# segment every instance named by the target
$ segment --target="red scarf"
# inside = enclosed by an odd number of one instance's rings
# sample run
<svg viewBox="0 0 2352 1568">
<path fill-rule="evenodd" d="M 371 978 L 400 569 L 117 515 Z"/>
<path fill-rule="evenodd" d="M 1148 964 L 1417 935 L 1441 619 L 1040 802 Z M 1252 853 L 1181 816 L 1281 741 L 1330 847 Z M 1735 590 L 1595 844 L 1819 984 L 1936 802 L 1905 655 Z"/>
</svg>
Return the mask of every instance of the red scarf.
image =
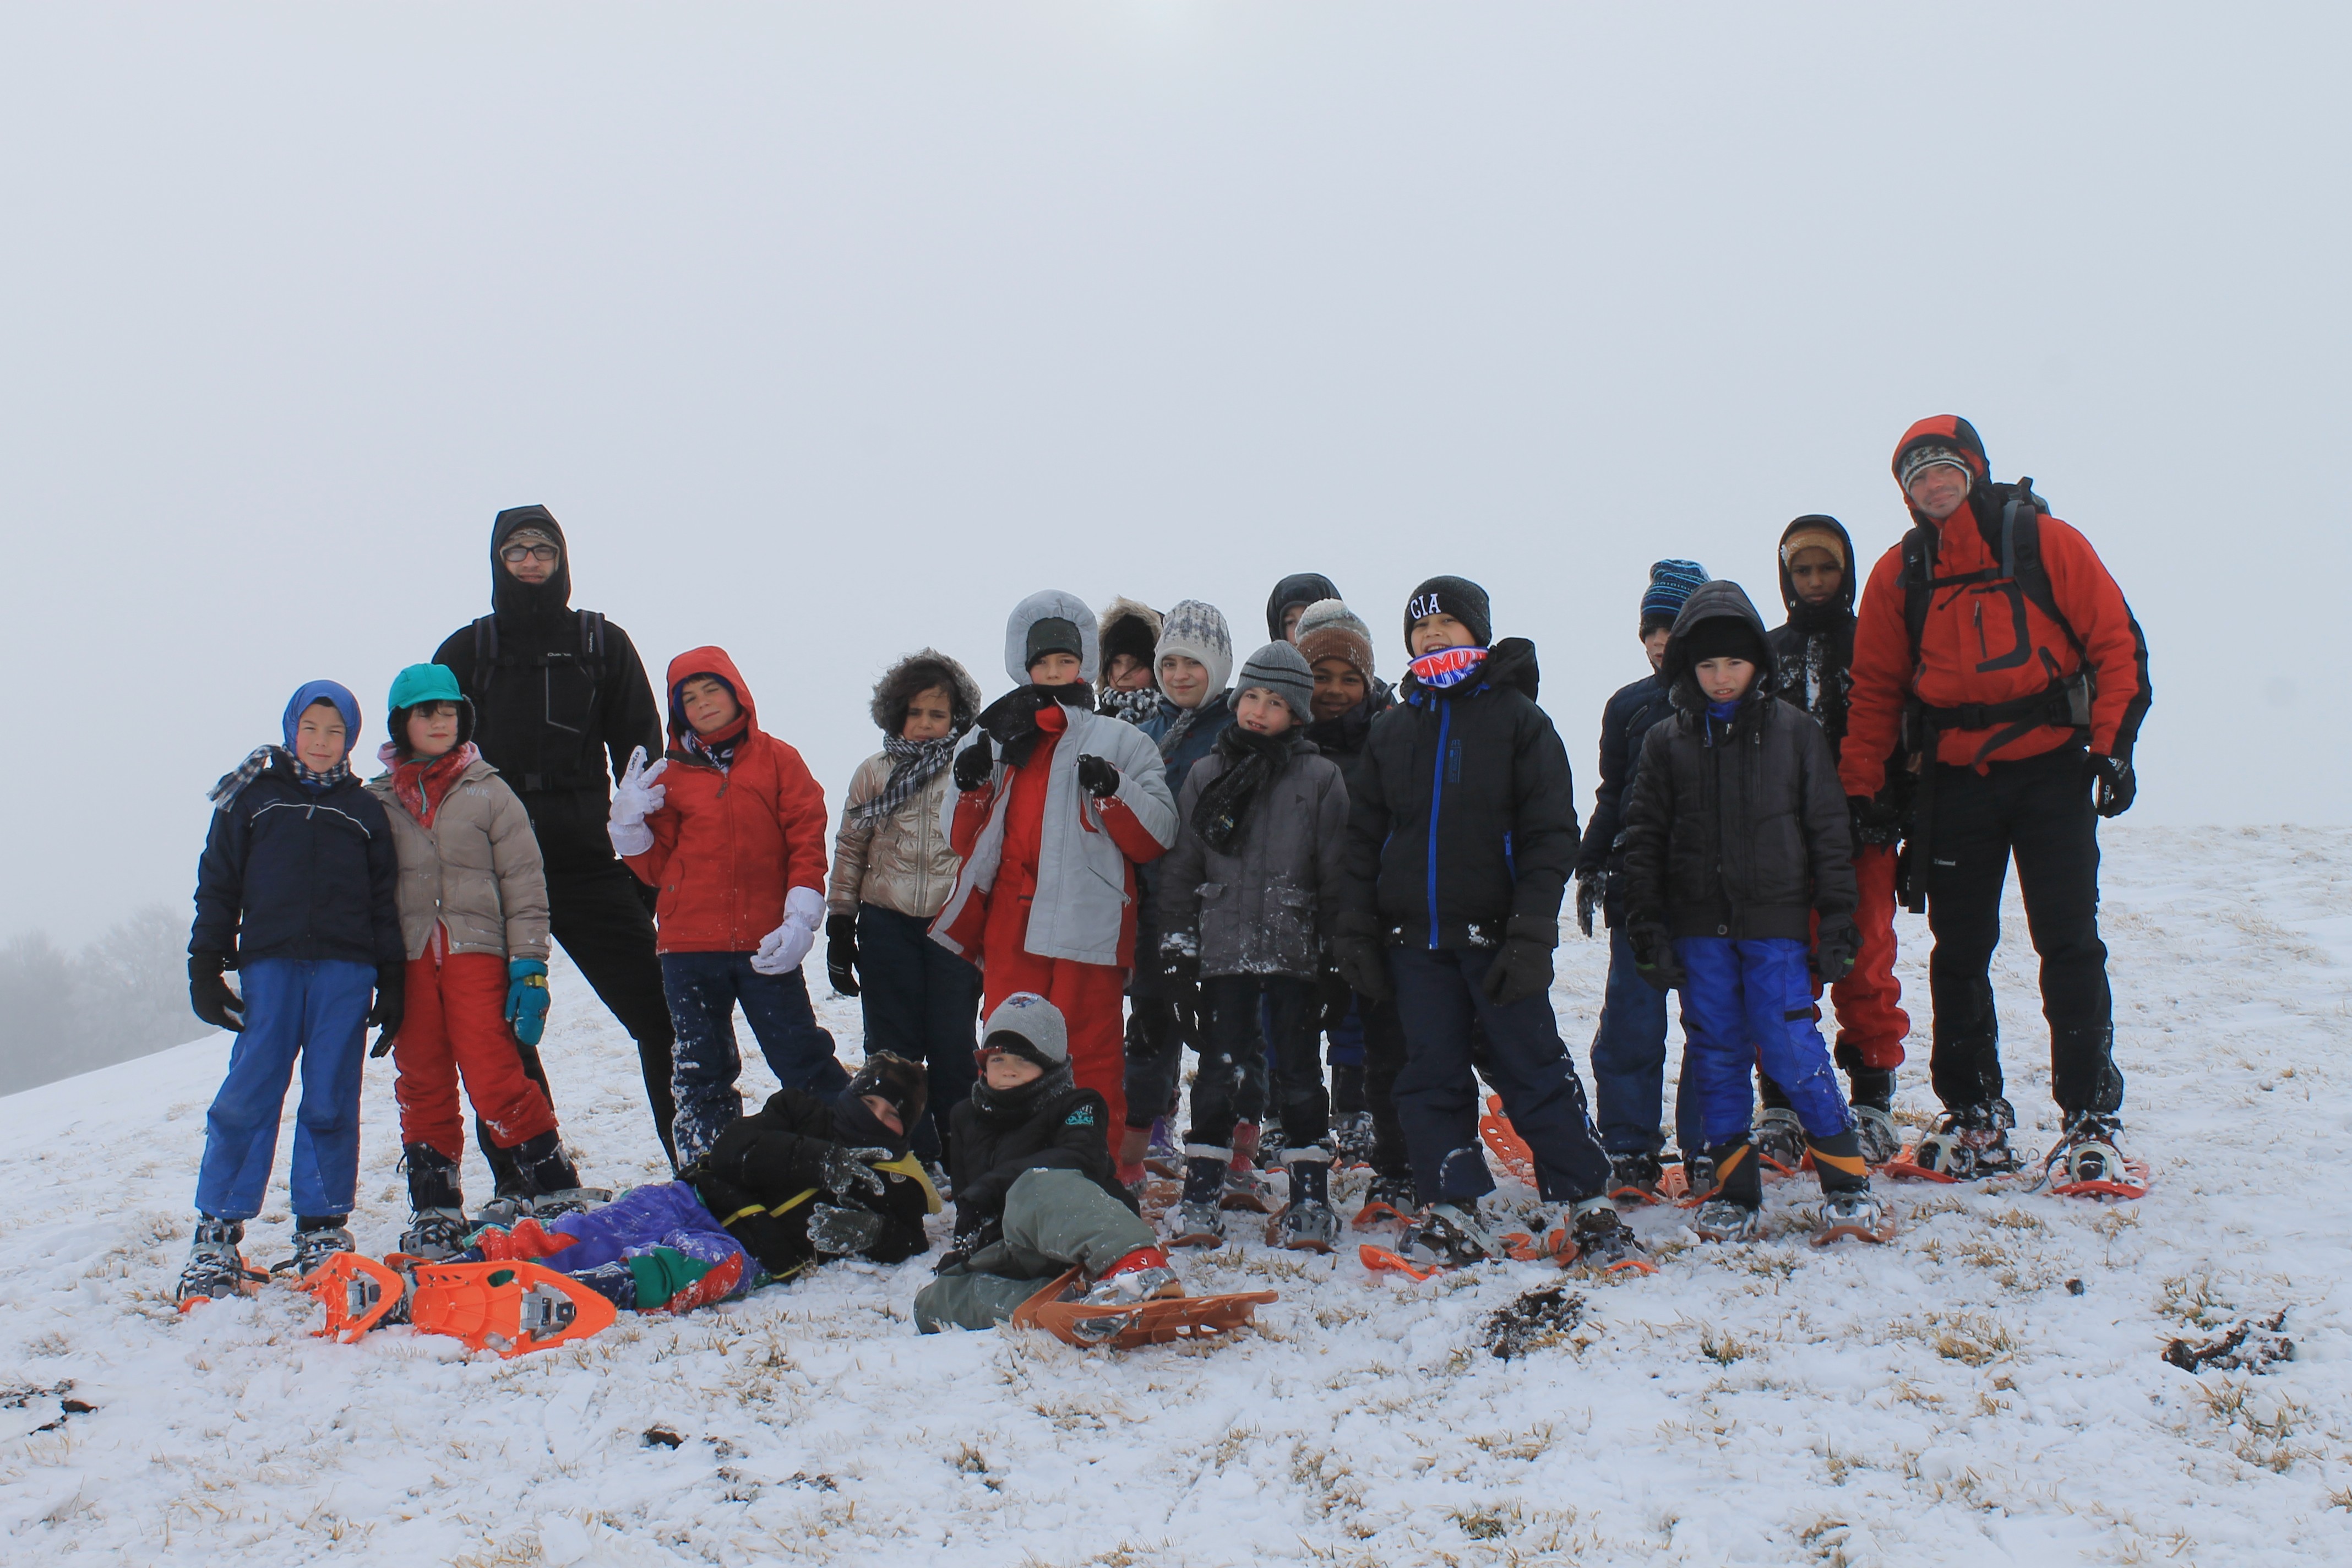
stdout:
<svg viewBox="0 0 2352 1568">
<path fill-rule="evenodd" d="M 394 753 L 382 759 L 393 764 L 393 788 L 396 797 L 425 827 L 431 827 L 438 805 L 445 799 L 451 785 L 480 756 L 478 747 L 469 741 L 437 757 L 415 756 L 401 762 L 389 742 L 383 750 Z"/>
</svg>

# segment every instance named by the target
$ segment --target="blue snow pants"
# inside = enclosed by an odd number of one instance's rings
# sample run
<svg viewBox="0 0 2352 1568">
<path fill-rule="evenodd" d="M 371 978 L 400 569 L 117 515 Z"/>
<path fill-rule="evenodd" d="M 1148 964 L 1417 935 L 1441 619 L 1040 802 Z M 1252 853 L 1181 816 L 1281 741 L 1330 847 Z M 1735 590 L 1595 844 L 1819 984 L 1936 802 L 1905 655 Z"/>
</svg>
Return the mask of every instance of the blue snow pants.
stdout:
<svg viewBox="0 0 2352 1568">
<path fill-rule="evenodd" d="M 1473 1024 L 1483 1024 L 1490 1055 L 1488 1068 L 1514 1128 L 1534 1153 L 1540 1196 L 1549 1203 L 1586 1199 L 1606 1192 L 1612 1168 L 1590 1122 L 1583 1089 L 1560 1036 L 1548 994 L 1528 997 L 1505 1007 L 1489 999 L 1481 983 L 1497 951 L 1389 948 L 1388 966 L 1405 1039 L 1405 1062 L 1393 1089 L 1419 1194 L 1426 1200 L 1472 1200 L 1492 1190 L 1494 1184 L 1477 1132 L 1479 1098 L 1470 1047 Z"/>
<path fill-rule="evenodd" d="M 1686 977 L 1681 998 L 1686 1046 L 1682 1080 L 1700 1122 L 1702 1147 L 1711 1149 L 1749 1133 L 1754 1106 L 1752 1073 L 1758 1064 L 1783 1090 L 1809 1136 L 1832 1136 L 1851 1126 L 1849 1110 L 1833 1069 L 1831 1053 L 1816 1025 L 1807 942 L 1788 939 L 1676 938 L 1674 945 Z"/>
<path fill-rule="evenodd" d="M 1611 954 L 1603 1005 L 1591 1047 L 1595 1114 L 1601 1142 L 1612 1155 L 1660 1152 L 1662 1143 L 1658 1122 L 1663 1090 L 1668 1021 L 1666 996 L 1640 976 L 1624 928 L 1612 926 L 1609 933 Z M 1675 1117 L 1676 1140 L 1685 1154 L 1696 1154 L 1704 1145 L 1687 1070 L 1678 1087 Z"/>
<path fill-rule="evenodd" d="M 969 1096 L 976 1079 L 977 1015 L 982 994 L 982 976 L 972 963 L 929 939 L 929 921 L 870 903 L 861 903 L 856 919 L 866 1053 L 887 1051 L 927 1067 L 928 1089 L 926 1117 L 911 1131 L 913 1151 L 923 1159 L 938 1161 L 952 1109 Z"/>
<path fill-rule="evenodd" d="M 673 1064 L 673 1088 L 677 1109 L 673 1128 L 681 1166 L 707 1155 L 722 1131 L 742 1113 L 737 1084 L 742 1066 L 733 1020 L 739 1002 L 779 1086 L 826 1096 L 848 1086 L 849 1075 L 835 1056 L 833 1037 L 817 1025 L 804 980 L 798 971 L 769 976 L 752 969 L 751 952 L 696 952 L 660 954 L 664 988 L 677 1037 Z"/>
<path fill-rule="evenodd" d="M 240 1221 L 258 1215 L 268 1183 L 284 1102 L 298 1058 L 303 1077 L 289 1173 L 293 1210 L 299 1218 L 344 1217 L 352 1211 L 359 1158 L 360 1101 L 364 1058 L 364 1023 L 377 977 L 373 966 L 350 961 L 262 959 L 239 967 L 246 1027 L 232 1046 L 228 1071 L 209 1110 L 196 1194 L 196 1209 L 216 1218 Z"/>
</svg>

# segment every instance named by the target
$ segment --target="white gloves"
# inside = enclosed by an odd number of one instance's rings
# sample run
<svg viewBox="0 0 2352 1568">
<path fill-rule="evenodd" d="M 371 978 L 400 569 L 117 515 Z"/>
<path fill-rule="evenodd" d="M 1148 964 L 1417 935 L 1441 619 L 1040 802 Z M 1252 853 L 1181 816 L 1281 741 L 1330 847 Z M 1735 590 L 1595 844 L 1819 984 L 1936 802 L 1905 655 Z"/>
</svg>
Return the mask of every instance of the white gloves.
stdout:
<svg viewBox="0 0 2352 1568">
<path fill-rule="evenodd" d="M 811 951 L 825 915 L 824 896 L 815 889 L 794 887 L 787 894 L 783 922 L 763 939 L 751 963 L 756 973 L 773 975 L 797 972 Z"/>
<path fill-rule="evenodd" d="M 649 769 L 646 766 L 646 750 L 641 746 L 635 749 L 612 800 L 608 821 L 608 837 L 616 853 L 624 857 L 642 854 L 652 848 L 655 839 L 644 818 L 664 806 L 667 788 L 656 782 L 667 766 L 667 757 L 655 763 Z"/>
</svg>

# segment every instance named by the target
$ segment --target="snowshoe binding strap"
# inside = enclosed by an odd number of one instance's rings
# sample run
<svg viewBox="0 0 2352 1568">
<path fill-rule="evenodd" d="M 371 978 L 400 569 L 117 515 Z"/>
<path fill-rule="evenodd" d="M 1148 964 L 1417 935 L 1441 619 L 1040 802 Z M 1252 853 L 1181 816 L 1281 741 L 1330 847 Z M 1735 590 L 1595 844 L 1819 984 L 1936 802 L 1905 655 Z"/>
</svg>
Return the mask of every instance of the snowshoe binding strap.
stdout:
<svg viewBox="0 0 2352 1568">
<path fill-rule="evenodd" d="M 325 1326 L 312 1331 L 316 1337 L 330 1337 L 348 1345 L 386 1321 L 399 1321 L 410 1283 L 397 1268 L 352 1251 L 337 1254 L 303 1279 L 297 1287 L 318 1299 L 327 1313 Z"/>
</svg>

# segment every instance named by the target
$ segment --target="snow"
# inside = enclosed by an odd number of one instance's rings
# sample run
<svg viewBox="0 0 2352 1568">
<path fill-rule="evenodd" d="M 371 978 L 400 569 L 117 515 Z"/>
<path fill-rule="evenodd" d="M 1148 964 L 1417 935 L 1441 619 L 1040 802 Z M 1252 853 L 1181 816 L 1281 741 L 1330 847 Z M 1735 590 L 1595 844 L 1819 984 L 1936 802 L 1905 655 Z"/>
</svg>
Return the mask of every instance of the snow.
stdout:
<svg viewBox="0 0 2352 1568">
<path fill-rule="evenodd" d="M 1254 1247 L 1179 1264 L 1194 1289 L 1276 1288 L 1260 1331 L 1221 1349 L 1083 1354 L 1034 1335 L 913 1333 L 908 1310 L 928 1268 L 845 1266 L 682 1321 L 632 1317 L 594 1341 L 509 1363 L 399 1328 L 346 1348 L 308 1337 L 318 1309 L 284 1287 L 179 1318 L 170 1308 L 205 1113 L 225 1055 L 219 1037 L 0 1100 L 5 1277 L 0 1277 L 0 1553 L 11 1562 L 654 1564 L 795 1560 L 959 1564 L 1524 1563 L 2307 1563 L 2344 1559 L 2352 1500 L 2345 1205 L 2331 1172 L 2352 1131 L 2344 1049 L 2352 1040 L 2352 832 L 2137 829 L 2109 828 L 2105 903 L 2133 1150 L 2152 1158 L 2158 1187 L 2137 1205 L 1900 1184 L 1906 1230 L 1891 1247 L 1817 1252 L 1784 1229 L 1809 1185 L 1777 1184 L 1767 1241 L 1733 1251 L 1689 1246 L 1674 1212 L 1643 1212 L 1636 1228 L 1670 1255 L 1654 1279 L 1580 1286 L 1590 1310 L 1572 1339 L 1505 1363 L 1475 1342 L 1486 1313 L 1556 1272 L 1517 1265 L 1414 1284 L 1369 1278 L 1350 1254 L 1308 1262 Z M 568 1132 L 591 1179 L 615 1185 L 659 1176 L 628 1042 L 561 965 L 547 1050 Z M 2013 897 L 2000 984 L 2014 1100 L 2044 1143 L 2053 1127 L 2030 952 Z M 2267 1373 L 2189 1375 L 2158 1358 L 2168 1339 L 2284 1306 L 2297 1358 Z M 387 1247 L 403 1218 L 388 1062 L 370 1066 L 360 1239 Z M 1581 1059 L 1604 952 L 1570 932 L 1556 1000 Z M 1925 1114 L 1925 930 L 1905 916 L 1905 978 L 1918 1023 L 1901 1108 Z M 248 1252 L 285 1255 L 282 1182 Z M 856 1004 L 819 1005 L 854 1059 Z"/>
</svg>

